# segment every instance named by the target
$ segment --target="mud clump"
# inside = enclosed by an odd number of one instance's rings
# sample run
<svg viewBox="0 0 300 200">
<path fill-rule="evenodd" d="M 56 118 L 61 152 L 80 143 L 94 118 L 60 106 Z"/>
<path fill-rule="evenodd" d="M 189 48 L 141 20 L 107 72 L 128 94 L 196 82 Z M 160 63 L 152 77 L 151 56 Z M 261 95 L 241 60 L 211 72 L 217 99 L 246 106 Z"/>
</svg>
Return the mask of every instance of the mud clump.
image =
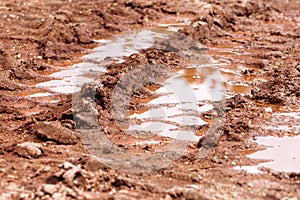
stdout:
<svg viewBox="0 0 300 200">
<path fill-rule="evenodd" d="M 257 89 L 252 89 L 252 98 L 256 100 L 263 100 L 269 103 L 276 104 L 283 104 L 289 102 L 289 97 L 293 96 L 298 98 L 300 95 L 300 65 L 289 65 L 282 68 L 275 68 L 270 71 L 271 77 L 270 79 L 263 83 L 257 83 Z"/>
<path fill-rule="evenodd" d="M 0 49 L 0 89 L 3 90 L 8 90 L 12 91 L 19 90 L 23 87 L 12 80 L 15 78 L 14 69 L 16 69 L 18 65 L 18 64 L 16 60 L 9 55 L 4 51 Z"/>
<path fill-rule="evenodd" d="M 36 136 L 43 141 L 53 141 L 57 143 L 58 144 L 71 145 L 76 144 L 78 140 L 78 136 L 76 136 L 74 132 L 61 125 L 59 122 L 38 122 L 33 128 L 36 132 Z"/>
<path fill-rule="evenodd" d="M 177 68 L 181 60 L 179 56 L 174 53 L 165 51 L 158 49 L 148 49 L 142 51 L 138 54 L 134 54 L 126 58 L 125 62 L 120 64 L 113 64 L 108 66 L 107 69 L 109 72 L 104 75 L 101 79 L 101 84 L 97 90 L 96 97 L 99 101 L 99 105 L 105 103 L 101 98 L 109 98 L 111 91 L 115 86 L 122 76 L 122 74 L 133 69 L 147 65 L 150 68 L 147 70 L 151 70 L 151 66 L 158 66 L 160 65 L 167 66 L 170 68 Z M 163 75 L 158 73 L 157 76 L 161 76 Z M 103 91 L 104 88 L 107 91 Z"/>
<path fill-rule="evenodd" d="M 149 98 L 155 94 L 148 89 L 144 86 L 155 84 L 157 85 L 157 78 L 167 75 L 167 69 L 176 69 L 183 60 L 179 56 L 172 52 L 165 51 L 160 49 L 152 49 L 142 50 L 139 54 L 134 54 L 130 56 L 121 64 L 112 64 L 107 67 L 108 72 L 100 78 L 100 84 L 96 89 L 96 95 L 95 95 L 100 123 L 108 133 L 114 133 L 121 130 L 114 130 L 112 127 L 113 117 L 119 115 L 116 113 L 112 114 L 112 95 L 114 95 L 114 99 L 119 99 L 115 101 L 114 107 L 122 107 L 124 102 L 128 102 L 126 109 L 135 109 L 138 105 L 126 98 L 131 97 Z M 130 73 L 131 69 L 134 73 L 124 79 L 123 74 Z M 146 81 L 143 80 L 143 76 Z M 120 90 L 120 92 L 116 91 Z"/>
<path fill-rule="evenodd" d="M 239 94 L 227 100 L 226 109 L 227 113 L 226 111 L 225 124 L 223 130 L 223 136 L 221 136 L 227 139 L 225 140 L 236 141 L 245 141 L 250 136 L 249 133 L 250 129 L 254 129 L 253 124 L 255 120 L 261 119 L 264 112 L 264 110 L 260 108 L 259 108 L 254 104 L 253 103 L 249 97 L 244 97 Z"/>
</svg>

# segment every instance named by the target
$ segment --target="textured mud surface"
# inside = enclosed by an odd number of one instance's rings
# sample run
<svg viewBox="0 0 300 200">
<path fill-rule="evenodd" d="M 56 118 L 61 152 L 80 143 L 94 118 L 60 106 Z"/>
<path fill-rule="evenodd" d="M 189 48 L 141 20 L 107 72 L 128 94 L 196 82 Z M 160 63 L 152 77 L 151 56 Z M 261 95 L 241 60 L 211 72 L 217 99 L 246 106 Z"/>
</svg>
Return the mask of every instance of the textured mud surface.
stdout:
<svg viewBox="0 0 300 200">
<path fill-rule="evenodd" d="M 278 172 L 264 167 L 262 174 L 253 174 L 233 169 L 233 167 L 258 164 L 260 160 L 250 159 L 247 155 L 264 147 L 254 142 L 257 136 L 294 136 L 299 134 L 299 117 L 283 119 L 279 113 L 284 112 L 299 112 L 300 80 L 300 5 L 298 1 L 230 1 L 137 1 L 57 1 L 20 1 L 2 0 L 0 4 L 0 113 L 0 199 L 249 199 L 300 199 L 300 174 L 295 172 Z M 203 139 L 198 142 L 191 142 L 187 152 L 169 166 L 157 171 L 138 173 L 126 173 L 107 166 L 97 161 L 84 146 L 76 129 L 72 113 L 77 111 L 72 104 L 72 95 L 56 94 L 54 102 L 51 96 L 42 99 L 26 98 L 32 91 L 45 89 L 37 89 L 34 85 L 50 79 L 49 74 L 78 61 L 79 57 L 90 52 L 97 44 L 93 39 L 104 39 L 130 29 L 156 26 L 157 22 L 177 19 L 189 16 L 191 24 L 178 31 L 183 35 L 190 37 L 204 45 L 208 54 L 216 60 L 225 63 L 220 69 L 231 78 L 225 84 L 228 97 L 225 104 L 224 126 L 216 146 L 203 158 L 198 157 L 199 149 L 203 148 Z M 119 146 L 133 153 L 151 153 L 169 142 L 168 138 L 155 136 L 151 139 L 161 140 L 159 144 L 131 145 L 135 138 L 126 136 L 125 131 L 116 125 L 112 117 L 111 96 L 116 84 L 125 72 L 138 68 L 142 65 L 149 65 L 148 74 L 155 79 L 163 70 L 151 71 L 151 64 L 161 64 L 174 71 L 182 69 L 188 62 L 175 52 L 153 47 L 124 58 L 124 63 L 114 63 L 107 66 L 107 72 L 100 77 L 96 90 L 95 106 L 99 123 L 106 136 Z M 135 99 L 145 99 L 155 97 L 150 88 L 158 88 L 162 86 L 154 82 L 149 82 L 147 87 L 141 87 L 133 93 L 133 98 L 128 107 L 132 112 L 143 109 Z M 202 114 L 201 118 L 209 121 L 217 112 L 210 111 Z M 206 127 L 199 126 L 195 128 L 204 139 Z M 274 129 L 280 122 L 289 129 Z"/>
</svg>

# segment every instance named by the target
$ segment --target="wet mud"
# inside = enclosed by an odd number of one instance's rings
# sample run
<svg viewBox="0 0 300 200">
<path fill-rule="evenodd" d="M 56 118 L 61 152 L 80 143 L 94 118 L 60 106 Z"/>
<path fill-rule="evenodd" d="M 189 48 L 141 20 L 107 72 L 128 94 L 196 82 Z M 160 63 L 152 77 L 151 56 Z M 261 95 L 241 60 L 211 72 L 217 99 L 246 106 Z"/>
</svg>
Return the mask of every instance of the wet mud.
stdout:
<svg viewBox="0 0 300 200">
<path fill-rule="evenodd" d="M 299 138 L 300 82 L 299 48 L 300 40 L 299 1 L 216 1 L 212 0 L 198 1 L 110 1 L 88 2 L 79 0 L 73 1 L 17 1 L 5 0 L 0 2 L 0 113 L 0 199 L 247 199 L 300 199 L 300 184 L 298 145 Z M 171 144 L 186 145 L 185 151 L 168 165 L 158 169 L 159 165 L 178 152 L 169 151 L 150 165 L 154 170 L 137 172 L 124 170 L 129 165 L 126 161 L 111 165 L 96 159 L 92 147 L 105 137 L 121 151 L 114 155 L 117 160 L 125 152 L 135 155 L 153 155 Z M 225 98 L 216 104 L 207 93 L 204 86 L 208 86 L 205 82 L 214 68 L 218 69 Z M 214 137 L 209 134 L 210 127 L 214 127 L 214 118 L 223 126 L 216 126 Z M 122 52 L 114 51 L 119 43 L 125 44 Z M 209 151 L 202 158 L 199 153 L 208 147 Z M 139 40 L 144 35 L 154 41 Z M 84 140 L 81 134 L 88 134 L 89 140 Z M 143 160 L 136 166 L 147 166 Z M 115 149 L 104 149 L 106 154 Z M 131 36 L 123 36 L 132 34 L 133 29 L 138 30 Z M 200 71 L 195 64 L 202 66 Z M 81 101 L 74 102 L 79 97 Z"/>
</svg>

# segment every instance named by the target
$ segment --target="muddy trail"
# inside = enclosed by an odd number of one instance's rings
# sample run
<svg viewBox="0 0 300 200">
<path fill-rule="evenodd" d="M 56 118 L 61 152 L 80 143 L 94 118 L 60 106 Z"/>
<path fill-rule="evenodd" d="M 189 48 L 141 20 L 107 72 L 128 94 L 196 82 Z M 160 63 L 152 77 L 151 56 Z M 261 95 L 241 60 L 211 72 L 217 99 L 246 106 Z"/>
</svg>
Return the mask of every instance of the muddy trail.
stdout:
<svg viewBox="0 0 300 200">
<path fill-rule="evenodd" d="M 299 155 L 300 105 L 300 4 L 297 0 L 285 1 L 258 0 L 238 1 L 233 0 L 175 1 L 85 1 L 79 0 L 59 1 L 20 1 L 2 0 L 0 4 L 0 89 L 0 199 L 252 199 L 300 199 L 300 159 Z"/>
</svg>

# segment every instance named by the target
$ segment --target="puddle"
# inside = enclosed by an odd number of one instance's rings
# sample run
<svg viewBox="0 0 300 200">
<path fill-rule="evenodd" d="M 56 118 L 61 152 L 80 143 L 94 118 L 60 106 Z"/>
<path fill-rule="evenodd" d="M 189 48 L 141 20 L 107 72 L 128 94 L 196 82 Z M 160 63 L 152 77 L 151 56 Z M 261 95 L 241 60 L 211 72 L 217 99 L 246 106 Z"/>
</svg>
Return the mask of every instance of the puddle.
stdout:
<svg viewBox="0 0 300 200">
<path fill-rule="evenodd" d="M 163 86 L 154 92 L 160 96 L 147 102 L 147 104 L 151 108 L 141 111 L 138 110 L 129 117 L 132 118 L 137 119 L 142 122 L 138 124 L 131 124 L 128 129 L 128 131 L 151 131 L 165 137 L 174 138 L 181 140 L 198 141 L 202 136 L 196 136 L 193 127 L 203 126 L 203 125 L 209 124 L 200 118 L 201 113 L 211 110 L 213 106 L 207 102 L 212 101 L 211 94 L 206 85 L 201 75 L 196 68 L 190 67 L 178 71 L 165 81 Z M 190 128 L 192 130 L 185 130 Z"/>
<path fill-rule="evenodd" d="M 265 150 L 255 152 L 255 153 L 248 155 L 248 157 L 255 159 L 270 160 L 270 162 L 263 162 L 256 166 L 247 167 L 249 166 L 236 167 L 235 169 L 239 169 L 239 168 L 251 173 L 255 172 L 260 173 L 259 167 L 266 167 L 279 172 L 293 172 L 300 173 L 300 145 L 299 147 L 300 141 L 300 136 L 290 137 L 286 136 L 281 138 L 277 137 L 267 136 L 269 137 L 257 137 L 256 142 L 267 147 Z"/>
<path fill-rule="evenodd" d="M 267 122 L 262 125 L 265 130 L 270 130 L 274 134 L 280 135 L 284 133 L 284 137 L 271 136 L 261 137 L 256 137 L 255 141 L 259 144 L 264 146 L 266 149 L 248 154 L 247 157 L 254 159 L 265 160 L 269 160 L 269 162 L 263 162 L 255 166 L 245 166 L 235 167 L 234 169 L 240 170 L 244 170 L 250 173 L 259 173 L 263 172 L 259 170 L 260 167 L 264 167 L 269 168 L 275 171 L 282 172 L 293 172 L 300 173 L 300 134 L 300 111 L 290 112 L 282 112 L 278 106 L 274 105 L 269 106 L 265 105 L 265 107 L 268 111 L 272 113 Z"/>
<path fill-rule="evenodd" d="M 157 97 L 159 98 L 151 99 L 146 103 L 150 108 L 137 111 L 129 117 L 139 120 L 139 124 L 131 124 L 128 130 L 133 131 L 156 132 L 163 136 L 184 140 L 198 141 L 201 137 L 201 135 L 195 135 L 195 128 L 209 124 L 200 118 L 201 113 L 209 111 L 213 107 L 207 103 L 213 100 L 204 82 L 202 75 L 198 73 L 196 68 L 190 67 L 176 72 L 174 76 L 164 81 L 164 86 L 154 91 L 161 96 Z M 245 60 L 251 59 L 252 54 L 263 50 L 255 50 L 247 52 L 242 51 L 242 46 L 239 44 L 230 45 L 220 45 L 214 48 L 209 48 L 208 53 L 218 61 L 217 65 L 220 71 L 226 90 L 226 96 L 229 97 L 238 93 L 250 93 L 252 88 L 248 85 L 254 80 L 241 74 L 246 69 L 250 69 L 244 64 Z M 243 33 L 240 33 L 238 39 L 249 39 L 249 37 Z M 237 63 L 235 60 L 242 60 L 245 56 L 244 62 Z M 212 63 L 203 63 L 208 65 L 212 65 Z M 143 99 L 138 103 L 144 103 Z M 180 132 L 177 130 L 185 130 Z"/>
<path fill-rule="evenodd" d="M 212 102 L 213 98 L 208 90 L 205 80 L 202 74 L 198 72 L 196 67 L 190 64 L 190 66 L 182 68 L 163 81 L 163 87 L 151 89 L 160 96 L 159 97 L 145 101 L 145 99 L 136 99 L 137 103 L 146 104 L 148 107 L 135 111 L 128 117 L 139 123 L 133 123 L 126 127 L 128 132 L 151 132 L 166 137 L 175 138 L 181 140 L 198 141 L 202 135 L 194 135 L 198 128 L 209 123 L 200 118 L 201 114 L 213 109 Z M 165 40 L 172 34 L 188 24 L 188 19 L 181 22 L 157 24 L 157 27 L 147 28 L 140 30 L 127 32 L 108 39 L 104 39 L 96 40 L 98 45 L 88 54 L 72 62 L 68 61 L 59 65 L 61 69 L 47 75 L 55 79 L 49 81 L 36 84 L 36 87 L 46 89 L 46 92 L 39 92 L 28 95 L 27 97 L 34 98 L 50 97 L 59 94 L 71 94 L 80 91 L 83 84 L 92 82 L 100 76 L 106 71 L 106 66 L 112 63 L 120 63 L 124 61 L 123 57 L 132 55 L 140 50 L 151 47 L 155 42 L 159 42 Z M 231 96 L 237 93 L 249 93 L 251 89 L 244 75 L 241 73 L 243 69 L 248 69 L 242 64 L 233 63 L 232 58 L 237 59 L 243 57 L 242 47 L 240 43 L 234 43 L 234 45 L 220 45 L 213 48 L 209 49 L 208 53 L 215 56 L 219 60 L 218 64 L 213 58 L 200 64 L 205 71 L 206 69 L 209 77 L 210 69 L 218 67 L 222 76 L 222 80 L 225 84 L 226 92 L 226 96 Z M 239 33 L 237 39 L 246 39 L 245 33 Z M 249 59 L 250 52 L 245 56 Z"/>
<path fill-rule="evenodd" d="M 201 137 L 195 135 L 195 130 L 190 127 L 208 124 L 198 116 L 203 112 L 210 111 L 213 107 L 209 104 L 200 101 L 210 101 L 212 99 L 203 79 L 195 67 L 191 66 L 175 72 L 173 76 L 164 81 L 164 86 L 153 90 L 160 96 L 147 102 L 152 108 L 141 111 L 137 110 L 129 117 L 133 119 L 138 119 L 142 121 L 138 124 L 132 124 L 128 127 L 127 131 L 151 132 L 157 135 L 183 140 L 198 141 Z M 34 98 L 46 97 L 57 94 L 71 94 L 80 91 L 83 84 L 92 82 L 100 76 L 106 71 L 106 66 L 112 63 L 120 63 L 124 61 L 122 57 L 128 56 L 150 47 L 156 42 L 162 41 L 166 39 L 172 34 L 188 24 L 188 19 L 182 22 L 160 24 L 156 27 L 143 29 L 143 30 L 127 32 L 108 39 L 95 40 L 99 44 L 88 54 L 83 56 L 72 65 L 66 66 L 72 62 L 58 64 L 62 69 L 47 75 L 55 79 L 49 81 L 36 84 L 36 87 L 48 90 L 47 92 L 40 92 L 28 95 L 27 97 Z M 135 143 L 139 145 L 148 143 L 147 141 L 142 141 Z M 148 141 L 150 145 L 153 143 Z"/>
<path fill-rule="evenodd" d="M 145 101 L 145 99 L 136 99 L 137 103 L 142 104 L 146 104 L 148 108 L 134 111 L 130 117 L 139 123 L 133 123 L 126 127 L 126 132 L 151 132 L 166 137 L 182 140 L 197 141 L 203 136 L 194 134 L 198 128 L 209 123 L 200 118 L 201 113 L 211 110 L 213 107 L 211 103 L 212 99 L 202 74 L 198 72 L 197 68 L 191 64 L 191 65 L 173 73 L 172 77 L 168 77 L 164 82 L 162 88 L 151 88 L 159 97 Z M 79 91 L 82 85 L 93 81 L 106 71 L 106 66 L 112 63 L 120 63 L 124 61 L 122 57 L 131 55 L 142 49 L 151 47 L 156 41 L 160 42 L 166 39 L 172 34 L 189 23 L 187 20 L 182 22 L 159 24 L 153 28 L 148 28 L 138 31 L 127 32 L 108 39 L 97 40 L 98 46 L 94 48 L 90 54 L 86 55 L 81 58 L 82 62 L 78 62 L 61 71 L 55 72 L 48 76 L 56 79 L 50 81 L 37 84 L 36 87 L 45 88 L 54 93 L 70 94 Z M 229 45 L 219 46 L 211 49 L 207 52 L 218 56 L 219 63 L 212 63 L 213 59 L 201 64 L 209 71 L 210 68 L 219 67 L 227 92 L 226 96 L 231 96 L 237 93 L 248 93 L 251 89 L 240 71 L 246 67 L 232 63 L 226 56 L 241 56 L 241 47 L 238 43 L 235 47 Z M 35 94 L 39 96 L 44 94 Z"/>
<path fill-rule="evenodd" d="M 98 46 L 93 49 L 91 53 L 81 57 L 81 62 L 76 61 L 76 63 L 69 66 L 65 69 L 49 74 L 48 75 L 56 80 L 53 80 L 36 84 L 37 87 L 41 88 L 45 88 L 54 93 L 67 94 L 71 94 L 80 91 L 83 84 L 92 82 L 99 77 L 102 73 L 106 71 L 106 66 L 112 63 L 120 63 L 124 61 L 122 57 L 131 55 L 138 52 L 139 50 L 151 47 L 155 41 L 160 41 L 165 39 L 172 33 L 187 23 L 186 22 L 175 24 L 162 24 L 157 28 L 149 28 L 139 31 L 133 31 L 118 35 L 109 39 L 96 40 Z M 27 97 L 34 97 L 40 95 L 33 95 Z"/>
<path fill-rule="evenodd" d="M 78 92 L 84 83 L 89 83 L 93 81 L 106 71 L 106 66 L 112 63 L 120 63 L 124 61 L 122 57 L 132 55 L 133 53 L 137 53 L 139 50 L 151 47 L 155 42 L 164 40 L 179 29 L 189 24 L 189 18 L 183 20 L 180 22 L 169 22 L 157 24 L 157 26 L 140 30 L 123 33 L 109 39 L 94 40 L 99 44 L 88 54 L 83 56 L 79 59 L 73 61 L 67 61 L 63 63 L 55 63 L 55 65 L 61 68 L 54 72 L 47 72 L 47 75 L 55 79 L 53 80 L 36 84 L 37 87 L 47 89 L 51 93 L 69 94 Z M 222 74 L 225 78 L 224 82 L 228 82 L 228 90 L 237 93 L 241 92 L 245 93 L 250 91 L 250 89 L 246 87 L 246 83 L 242 82 L 243 86 L 239 85 L 232 87 L 236 83 L 229 82 L 233 80 L 244 80 L 242 74 L 240 74 L 241 66 L 236 67 L 232 65 L 231 61 L 226 60 L 226 55 L 230 55 L 235 54 L 240 55 L 241 46 L 235 46 L 226 45 L 210 49 L 208 52 L 214 55 L 225 54 L 224 62 L 219 64 L 225 66 L 220 68 Z M 222 61 L 222 56 L 217 58 Z"/>
<path fill-rule="evenodd" d="M 247 62 L 253 60 L 252 55 L 261 53 L 264 51 L 261 49 L 249 49 L 245 50 L 240 43 L 235 43 L 231 41 L 227 44 L 215 45 L 214 48 L 209 48 L 208 53 L 216 60 L 220 61 L 219 69 L 223 79 L 228 96 L 234 95 L 238 93 L 249 94 L 251 90 L 250 84 L 256 79 L 264 80 L 268 77 L 247 76 L 242 73 L 246 70 L 249 69 L 256 71 L 261 69 L 254 68 L 247 65 Z M 243 36 L 242 39 L 252 39 L 248 36 Z M 238 38 L 240 37 L 235 37 Z"/>
</svg>

